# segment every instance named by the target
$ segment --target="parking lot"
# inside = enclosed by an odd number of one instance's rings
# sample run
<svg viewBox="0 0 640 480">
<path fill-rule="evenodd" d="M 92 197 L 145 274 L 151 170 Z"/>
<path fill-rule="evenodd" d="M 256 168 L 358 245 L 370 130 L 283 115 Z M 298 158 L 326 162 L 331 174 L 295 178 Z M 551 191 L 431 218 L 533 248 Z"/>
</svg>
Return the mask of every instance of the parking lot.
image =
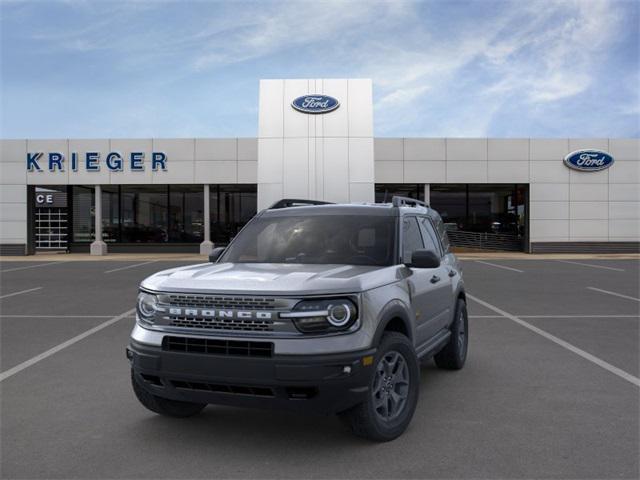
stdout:
<svg viewBox="0 0 640 480">
<path fill-rule="evenodd" d="M 199 416 L 184 420 L 159 417 L 141 407 L 131 391 L 125 348 L 132 325 L 137 283 L 150 273 L 189 261 L 8 261 L 1 264 L 0 320 L 1 336 L 1 465 L 3 478 L 563 478 L 639 478 L 639 372 L 640 266 L 638 259 L 570 259 L 469 260 L 462 262 L 470 300 L 470 351 L 466 367 L 458 372 L 440 371 L 431 362 L 423 365 L 420 399 L 412 424 L 404 435 L 391 443 L 375 444 L 353 437 L 335 418 L 210 406 Z"/>
</svg>

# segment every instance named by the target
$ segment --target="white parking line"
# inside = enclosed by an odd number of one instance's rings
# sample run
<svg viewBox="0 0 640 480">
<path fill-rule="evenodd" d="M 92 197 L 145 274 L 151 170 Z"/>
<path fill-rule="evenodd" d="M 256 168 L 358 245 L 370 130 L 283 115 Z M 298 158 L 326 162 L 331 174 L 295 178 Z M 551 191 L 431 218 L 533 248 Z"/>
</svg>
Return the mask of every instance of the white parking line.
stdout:
<svg viewBox="0 0 640 480">
<path fill-rule="evenodd" d="M 133 268 L 144 265 L 157 262 L 159 260 L 152 260 L 154 261 L 149 261 L 131 265 L 110 270 L 103 272 L 106 273 L 110 273 L 128 269 Z"/>
<path fill-rule="evenodd" d="M 640 315 L 636 314 L 620 315 L 589 315 L 591 314 L 583 315 L 576 314 L 570 315 L 564 315 L 561 314 L 557 315 L 515 315 L 519 318 L 524 319 L 568 319 L 595 318 L 595 319 L 602 318 L 640 318 Z M 469 315 L 469 318 L 489 318 L 493 319 L 498 318 L 504 318 L 500 315 Z"/>
<path fill-rule="evenodd" d="M 117 322 L 122 319 L 132 315 L 135 309 L 131 309 L 100 324 L 44 352 L 1 373 L 0 374 L 0 382 L 41 361 L 95 333 Z"/>
<path fill-rule="evenodd" d="M 491 266 L 521 273 L 525 273 L 523 272 L 525 271 L 514 268 L 501 265 L 488 262 L 484 261 L 477 260 L 476 263 L 479 263 Z"/>
<path fill-rule="evenodd" d="M 624 269 L 606 266 L 600 265 L 596 265 L 579 262 L 563 260 L 555 260 L 558 262 L 570 264 L 578 265 L 595 268 L 610 270 L 615 271 L 622 272 L 626 271 Z"/>
<path fill-rule="evenodd" d="M 39 290 L 43 288 L 43 287 L 39 286 L 41 287 L 37 287 L 21 291 L 11 293 L 0 296 L 0 300 L 5 298 L 23 294 Z"/>
<path fill-rule="evenodd" d="M 583 350 L 543 330 L 525 321 L 518 317 L 476 297 L 467 293 L 467 297 L 487 308 L 503 316 L 545 338 L 593 363 L 602 368 L 639 387 L 640 387 L 640 378 L 634 376 Z"/>
<path fill-rule="evenodd" d="M 51 265 L 64 263 L 68 263 L 70 261 L 68 260 L 64 261 L 58 261 L 39 264 L 26 266 L 22 267 L 11 268 L 2 270 L 0 270 L 0 273 L 3 273 L 16 271 L 20 270 L 36 268 Z"/>
<path fill-rule="evenodd" d="M 594 287 L 585 287 L 588 289 L 615 296 L 631 300 L 638 302 L 640 302 L 640 298 L 633 297 L 614 292 L 601 289 Z"/>
</svg>

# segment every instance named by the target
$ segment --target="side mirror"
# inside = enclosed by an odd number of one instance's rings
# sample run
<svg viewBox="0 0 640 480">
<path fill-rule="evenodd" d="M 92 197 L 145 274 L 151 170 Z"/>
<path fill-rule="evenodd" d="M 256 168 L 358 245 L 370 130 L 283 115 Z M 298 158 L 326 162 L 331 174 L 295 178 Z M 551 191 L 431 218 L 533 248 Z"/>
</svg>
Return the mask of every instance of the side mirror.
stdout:
<svg viewBox="0 0 640 480">
<path fill-rule="evenodd" d="M 215 247 L 209 255 L 209 261 L 212 263 L 216 263 L 219 258 L 222 254 L 225 251 L 226 247 Z"/>
<path fill-rule="evenodd" d="M 406 265 L 409 267 L 414 268 L 438 268 L 441 262 L 439 256 L 434 252 L 430 250 L 422 249 L 413 251 L 412 256 L 411 263 Z"/>
</svg>

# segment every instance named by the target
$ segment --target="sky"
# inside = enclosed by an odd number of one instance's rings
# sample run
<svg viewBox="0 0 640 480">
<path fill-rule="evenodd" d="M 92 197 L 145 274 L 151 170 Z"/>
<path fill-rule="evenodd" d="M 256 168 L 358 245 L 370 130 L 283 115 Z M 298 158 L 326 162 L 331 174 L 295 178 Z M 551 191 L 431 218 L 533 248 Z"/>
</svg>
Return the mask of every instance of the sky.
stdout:
<svg viewBox="0 0 640 480">
<path fill-rule="evenodd" d="M 292 2 L 154 1 L 123 2 L 94 0 L 38 1 L 0 0 L 0 75 L 1 111 L 0 138 L 257 137 L 259 78 L 372 78 L 374 91 L 374 133 L 376 137 L 640 137 L 640 2 L 635 0 L 535 1 L 296 1 Z"/>
</svg>

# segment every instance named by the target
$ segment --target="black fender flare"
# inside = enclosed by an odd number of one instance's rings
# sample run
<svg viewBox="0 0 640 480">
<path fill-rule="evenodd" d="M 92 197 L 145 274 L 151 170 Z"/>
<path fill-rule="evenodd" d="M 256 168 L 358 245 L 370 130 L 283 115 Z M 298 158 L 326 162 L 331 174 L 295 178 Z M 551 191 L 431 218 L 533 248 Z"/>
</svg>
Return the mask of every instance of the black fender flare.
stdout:
<svg viewBox="0 0 640 480">
<path fill-rule="evenodd" d="M 379 321 L 373 339 L 372 346 L 378 346 L 386 328 L 391 321 L 396 318 L 400 319 L 403 323 L 409 338 L 409 340 L 413 342 L 414 334 L 414 330 L 410 319 L 411 313 L 406 305 L 399 300 L 392 300 L 383 307 L 379 315 Z"/>
</svg>

